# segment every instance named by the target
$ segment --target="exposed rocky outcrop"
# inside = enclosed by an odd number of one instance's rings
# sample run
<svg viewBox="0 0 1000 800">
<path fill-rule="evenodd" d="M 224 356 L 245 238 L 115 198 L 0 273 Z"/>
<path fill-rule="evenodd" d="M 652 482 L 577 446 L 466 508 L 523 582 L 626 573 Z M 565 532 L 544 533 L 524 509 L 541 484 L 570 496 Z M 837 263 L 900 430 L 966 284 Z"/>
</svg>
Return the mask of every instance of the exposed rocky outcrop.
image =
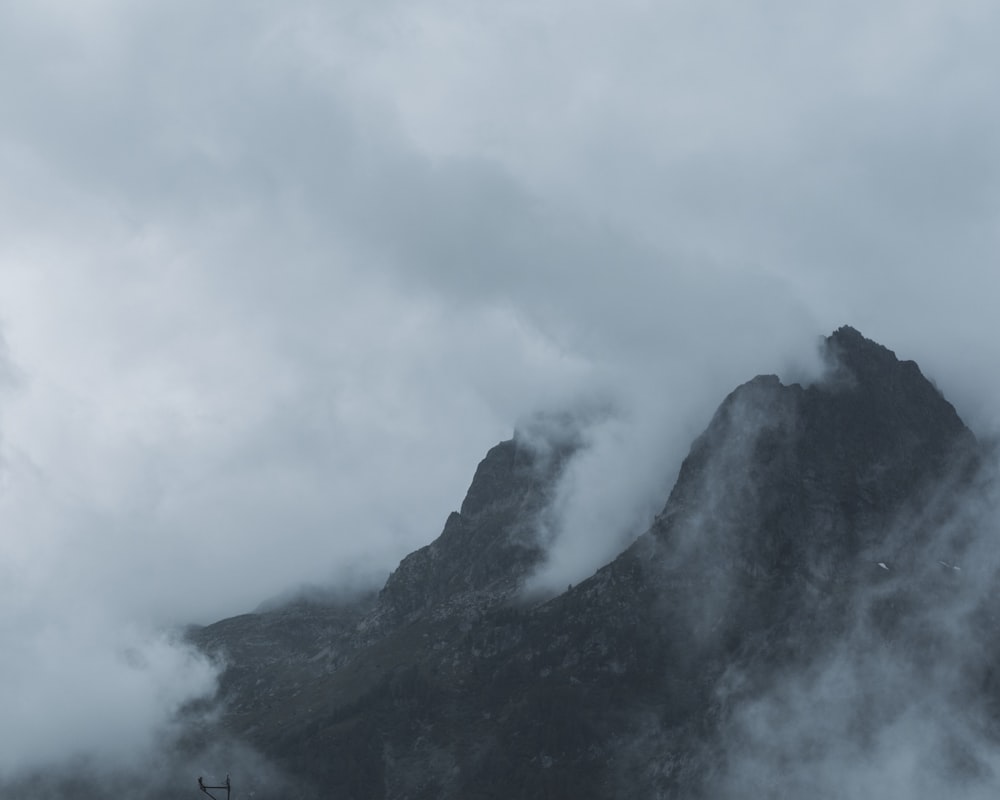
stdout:
<svg viewBox="0 0 1000 800">
<path fill-rule="evenodd" d="M 537 440 L 520 434 L 493 447 L 479 465 L 460 511 L 449 515 L 442 533 L 435 541 L 407 556 L 389 578 L 380 595 L 380 610 L 396 622 L 433 610 L 440 616 L 471 608 L 477 612 L 503 602 L 515 594 L 545 554 L 538 535 L 539 518 L 549 505 L 563 467 L 579 445 L 576 439 Z"/>
</svg>

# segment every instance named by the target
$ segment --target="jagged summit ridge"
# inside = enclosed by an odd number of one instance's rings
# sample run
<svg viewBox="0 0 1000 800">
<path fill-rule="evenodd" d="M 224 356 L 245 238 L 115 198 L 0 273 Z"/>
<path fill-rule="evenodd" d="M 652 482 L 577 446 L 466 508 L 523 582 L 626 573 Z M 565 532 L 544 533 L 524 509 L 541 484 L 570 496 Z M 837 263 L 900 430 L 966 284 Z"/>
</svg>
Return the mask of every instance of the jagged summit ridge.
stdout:
<svg viewBox="0 0 1000 800">
<path fill-rule="evenodd" d="M 923 375 L 913 361 L 899 361 L 894 353 L 845 325 L 823 341 L 828 370 L 823 379 L 809 386 L 782 384 L 776 375 L 759 376 L 735 389 L 720 406 L 705 432 L 694 443 L 654 531 L 655 535 L 682 541 L 683 546 L 720 562 L 737 563 L 760 575 L 786 574 L 794 566 L 810 576 L 827 575 L 850 561 L 865 547 L 876 544 L 881 525 L 898 512 L 905 501 L 948 474 L 956 462 L 973 457 L 976 442 L 951 405 Z"/>
</svg>

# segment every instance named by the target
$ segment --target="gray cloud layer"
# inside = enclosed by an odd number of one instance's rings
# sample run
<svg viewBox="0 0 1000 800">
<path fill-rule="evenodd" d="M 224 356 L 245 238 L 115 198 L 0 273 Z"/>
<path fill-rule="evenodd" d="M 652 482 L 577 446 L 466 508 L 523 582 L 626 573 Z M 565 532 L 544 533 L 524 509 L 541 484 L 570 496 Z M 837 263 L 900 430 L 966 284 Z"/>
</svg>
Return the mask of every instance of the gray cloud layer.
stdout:
<svg viewBox="0 0 1000 800">
<path fill-rule="evenodd" d="M 460 499 L 477 459 L 517 421 L 540 409 L 605 405 L 617 411 L 589 432 L 594 445 L 565 485 L 550 577 L 556 582 L 583 577 L 657 510 L 687 445 L 728 389 L 756 373 L 810 374 L 815 337 L 846 321 L 922 364 L 980 432 L 996 429 L 997 370 L 998 114 L 991 99 L 999 11 L 980 2 L 797 3 L 517 3 L 486 7 L 445 3 L 144 3 L 45 0 L 0 8 L 0 321 L 6 345 L 0 403 L 3 485 L 0 495 L 4 707 L 0 736 L 7 771 L 87 748 L 103 752 L 212 683 L 207 666 L 145 632 L 152 627 L 237 613 L 296 583 L 378 579 L 408 551 L 432 538 Z M 61 685 L 105 708 L 135 709 L 130 721 L 71 703 L 58 715 L 53 689 Z M 60 732 L 44 745 L 17 732 L 38 713 Z"/>
</svg>

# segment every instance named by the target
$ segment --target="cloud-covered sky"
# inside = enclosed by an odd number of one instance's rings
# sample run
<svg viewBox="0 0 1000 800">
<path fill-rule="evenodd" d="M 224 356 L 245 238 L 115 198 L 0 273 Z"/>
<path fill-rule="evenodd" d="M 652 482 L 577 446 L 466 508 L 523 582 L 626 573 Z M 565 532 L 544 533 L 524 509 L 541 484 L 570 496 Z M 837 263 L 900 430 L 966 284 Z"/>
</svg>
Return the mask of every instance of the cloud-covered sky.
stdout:
<svg viewBox="0 0 1000 800">
<path fill-rule="evenodd" d="M 880 3 L 711 0 L 511 3 L 191 0 L 15 0 L 0 9 L 0 701 L 19 712 L 0 715 L 1 771 L 73 751 L 105 753 L 211 681 L 208 667 L 150 633 L 163 626 L 233 615 L 297 584 L 373 582 L 437 533 L 487 449 L 537 410 L 611 407 L 561 498 L 567 522 L 557 577 L 583 577 L 658 509 L 689 443 L 728 390 L 759 372 L 809 375 L 817 337 L 846 322 L 921 365 L 980 434 L 997 430 L 1000 365 L 1000 202 L 999 7 L 975 0 L 890 0 Z M 42 720 L 61 736 L 18 737 L 19 726 L 60 692 L 77 700 L 46 707 Z"/>
</svg>

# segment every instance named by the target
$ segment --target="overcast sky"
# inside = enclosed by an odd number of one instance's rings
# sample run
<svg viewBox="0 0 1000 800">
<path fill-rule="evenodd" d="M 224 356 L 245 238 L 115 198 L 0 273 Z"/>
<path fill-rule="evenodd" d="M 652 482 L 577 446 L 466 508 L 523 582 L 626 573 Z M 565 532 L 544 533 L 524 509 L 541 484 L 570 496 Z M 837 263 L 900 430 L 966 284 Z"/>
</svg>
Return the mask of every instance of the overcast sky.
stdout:
<svg viewBox="0 0 1000 800">
<path fill-rule="evenodd" d="M 794 380 L 811 374 L 817 338 L 846 322 L 921 365 L 979 434 L 998 429 L 1000 254 L 1000 6 L 968 0 L 561 2 L 149 0 L 14 0 L 0 7 L 0 706 L 0 773 L 78 750 L 113 756 L 124 737 L 137 742 L 174 703 L 211 684 L 209 667 L 154 636 L 159 626 L 230 616 L 296 584 L 380 580 L 406 553 L 436 537 L 486 450 L 538 410 L 607 408 L 563 498 L 568 530 L 556 555 L 557 579 L 585 576 L 659 509 L 688 445 L 729 389 L 763 371 Z M 43 707 L 36 739 L 23 735 Z"/>
</svg>

